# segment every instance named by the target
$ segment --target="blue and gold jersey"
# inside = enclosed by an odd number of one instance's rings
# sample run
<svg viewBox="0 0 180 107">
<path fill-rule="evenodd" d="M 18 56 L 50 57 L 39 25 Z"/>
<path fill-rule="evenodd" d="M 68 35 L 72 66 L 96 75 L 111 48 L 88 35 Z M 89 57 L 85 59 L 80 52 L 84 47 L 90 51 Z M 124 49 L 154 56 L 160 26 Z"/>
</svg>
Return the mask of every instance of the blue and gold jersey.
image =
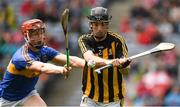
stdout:
<svg viewBox="0 0 180 107">
<path fill-rule="evenodd" d="M 3 81 L 0 84 L 0 96 L 7 100 L 11 101 L 15 101 L 19 100 L 23 98 L 31 92 L 34 88 L 38 80 L 38 78 L 40 74 L 40 72 L 28 70 L 27 67 L 30 66 L 33 61 L 40 61 L 45 63 L 48 61 L 52 60 L 55 56 L 59 54 L 59 52 L 58 52 L 52 48 L 45 46 L 42 48 L 37 52 L 30 50 L 26 44 L 19 49 L 17 51 L 13 56 L 7 68 L 7 70 L 5 73 Z"/>
</svg>

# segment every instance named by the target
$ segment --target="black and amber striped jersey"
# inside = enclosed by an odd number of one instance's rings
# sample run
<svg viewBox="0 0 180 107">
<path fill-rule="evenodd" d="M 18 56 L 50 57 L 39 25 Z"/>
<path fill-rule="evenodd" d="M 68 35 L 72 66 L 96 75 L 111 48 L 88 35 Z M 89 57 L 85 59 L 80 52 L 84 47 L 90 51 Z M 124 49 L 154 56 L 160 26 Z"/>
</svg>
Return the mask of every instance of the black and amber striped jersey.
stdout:
<svg viewBox="0 0 180 107">
<path fill-rule="evenodd" d="M 100 102 L 107 103 L 117 101 L 123 98 L 124 98 L 125 90 L 124 88 L 123 75 L 118 71 L 122 70 L 117 67 L 111 67 L 102 71 L 103 72 L 99 74 L 95 72 L 93 72 L 94 69 L 87 66 L 87 61 L 86 63 L 83 72 L 83 77 L 82 82 L 83 88 L 82 86 L 83 94 L 85 95 L 92 99 L 96 102 Z M 128 57 L 128 52 L 127 47 L 124 40 L 122 36 L 112 32 L 108 32 L 105 40 L 99 42 L 95 41 L 95 40 L 91 34 L 83 35 L 78 40 L 80 48 L 82 52 L 83 55 L 86 51 L 91 50 L 95 55 L 105 59 L 111 59 L 124 57 Z"/>
</svg>

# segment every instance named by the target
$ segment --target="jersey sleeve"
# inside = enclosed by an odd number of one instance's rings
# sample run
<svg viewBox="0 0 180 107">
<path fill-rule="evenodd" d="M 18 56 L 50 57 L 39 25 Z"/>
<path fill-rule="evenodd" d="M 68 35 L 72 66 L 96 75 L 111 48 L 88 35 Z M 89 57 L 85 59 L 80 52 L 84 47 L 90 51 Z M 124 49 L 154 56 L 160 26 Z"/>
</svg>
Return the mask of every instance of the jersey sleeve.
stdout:
<svg viewBox="0 0 180 107">
<path fill-rule="evenodd" d="M 117 51 L 116 50 L 117 53 L 116 54 L 118 58 L 120 58 L 124 57 L 128 58 L 128 50 L 127 46 L 123 37 L 119 35 L 116 49 Z M 130 66 L 127 66 L 129 67 L 119 69 L 121 73 L 125 76 L 129 73 Z"/>
<path fill-rule="evenodd" d="M 128 55 L 128 49 L 126 44 L 125 41 L 122 36 L 119 35 L 118 40 L 118 42 L 116 44 L 116 54 L 117 56 L 115 57 L 119 58 L 126 57 L 127 59 Z"/>
<path fill-rule="evenodd" d="M 83 55 L 86 51 L 91 50 L 89 45 L 88 42 L 87 35 L 82 35 L 78 40 L 78 42 L 80 49 Z"/>
<path fill-rule="evenodd" d="M 48 57 L 48 60 L 52 60 L 55 56 L 59 55 L 60 53 L 54 49 L 50 47 L 47 47 L 46 50 L 47 53 L 46 53 Z"/>
<path fill-rule="evenodd" d="M 23 58 L 13 58 L 11 61 L 12 65 L 13 63 L 14 65 L 17 70 L 22 70 L 28 67 L 32 64 L 33 61 L 36 61 L 32 58 L 25 59 Z"/>
<path fill-rule="evenodd" d="M 16 69 L 19 70 L 25 69 L 26 65 L 26 62 L 24 61 L 16 61 L 12 60 L 12 62 L 15 66 Z"/>
</svg>

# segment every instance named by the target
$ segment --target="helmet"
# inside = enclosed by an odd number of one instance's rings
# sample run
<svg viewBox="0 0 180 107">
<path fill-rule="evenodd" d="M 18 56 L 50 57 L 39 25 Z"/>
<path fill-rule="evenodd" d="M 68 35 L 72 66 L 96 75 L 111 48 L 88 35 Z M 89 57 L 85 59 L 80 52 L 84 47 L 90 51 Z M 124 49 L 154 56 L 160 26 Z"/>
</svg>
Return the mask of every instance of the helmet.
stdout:
<svg viewBox="0 0 180 107">
<path fill-rule="evenodd" d="M 109 22 L 112 17 L 112 16 L 108 14 L 107 9 L 102 7 L 94 7 L 96 8 L 92 8 L 91 11 L 90 15 L 86 17 L 90 20 L 90 22 L 102 21 L 103 22 Z"/>
<path fill-rule="evenodd" d="M 39 19 L 32 19 L 27 21 L 26 21 L 22 24 L 21 29 L 23 35 L 26 36 L 26 35 L 29 30 L 34 30 L 43 28 L 41 29 L 45 29 L 45 24 Z"/>
<path fill-rule="evenodd" d="M 22 24 L 21 29 L 22 33 L 27 44 L 31 45 L 33 47 L 38 49 L 42 48 L 42 47 L 44 44 L 44 35 L 40 35 L 45 33 L 45 24 L 39 19 L 32 19 L 27 21 L 26 21 Z M 41 36 L 39 39 L 38 36 Z"/>
</svg>

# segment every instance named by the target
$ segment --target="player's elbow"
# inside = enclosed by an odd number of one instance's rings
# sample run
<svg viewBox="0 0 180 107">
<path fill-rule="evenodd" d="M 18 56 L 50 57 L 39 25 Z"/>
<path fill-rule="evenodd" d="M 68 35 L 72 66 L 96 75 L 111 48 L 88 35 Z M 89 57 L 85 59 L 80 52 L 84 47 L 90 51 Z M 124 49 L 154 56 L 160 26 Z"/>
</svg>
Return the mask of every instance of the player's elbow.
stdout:
<svg viewBox="0 0 180 107">
<path fill-rule="evenodd" d="M 84 59 L 88 62 L 90 60 L 92 60 L 95 55 L 94 55 L 92 51 L 89 50 L 83 54 Z"/>
<path fill-rule="evenodd" d="M 33 71 L 37 72 L 41 72 L 43 67 L 44 67 L 44 63 L 38 61 L 34 61 L 31 65 L 27 67 L 27 69 Z"/>
<path fill-rule="evenodd" d="M 121 68 L 120 71 L 123 75 L 123 76 L 127 76 L 129 73 L 130 69 L 130 65 L 125 68 Z"/>
</svg>

